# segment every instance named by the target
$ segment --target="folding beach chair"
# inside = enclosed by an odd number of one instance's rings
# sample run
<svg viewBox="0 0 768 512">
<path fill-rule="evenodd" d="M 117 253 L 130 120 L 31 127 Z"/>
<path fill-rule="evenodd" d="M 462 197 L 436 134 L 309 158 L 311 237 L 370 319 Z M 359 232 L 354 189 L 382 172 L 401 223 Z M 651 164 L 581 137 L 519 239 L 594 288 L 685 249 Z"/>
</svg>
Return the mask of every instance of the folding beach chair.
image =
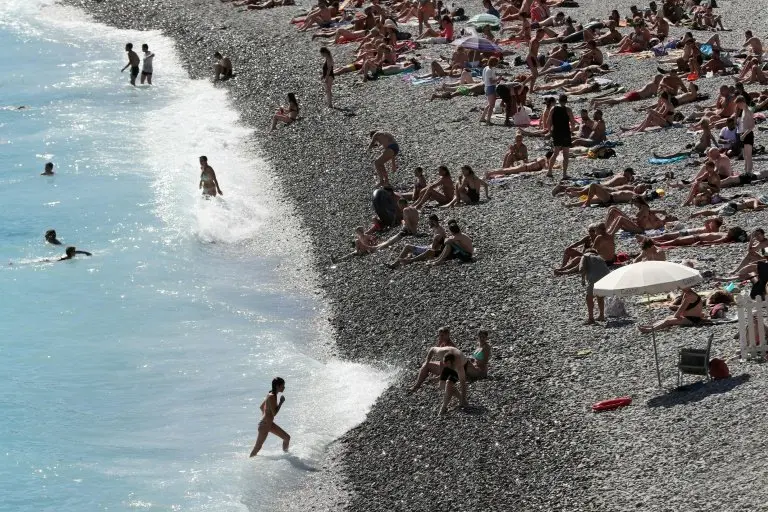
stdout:
<svg viewBox="0 0 768 512">
<path fill-rule="evenodd" d="M 710 333 L 707 342 L 706 349 L 692 349 L 690 348 L 680 349 L 679 355 L 678 372 L 678 386 L 682 385 L 682 375 L 684 374 L 705 376 L 705 380 L 709 380 L 709 364 L 710 354 L 714 333 Z"/>
</svg>

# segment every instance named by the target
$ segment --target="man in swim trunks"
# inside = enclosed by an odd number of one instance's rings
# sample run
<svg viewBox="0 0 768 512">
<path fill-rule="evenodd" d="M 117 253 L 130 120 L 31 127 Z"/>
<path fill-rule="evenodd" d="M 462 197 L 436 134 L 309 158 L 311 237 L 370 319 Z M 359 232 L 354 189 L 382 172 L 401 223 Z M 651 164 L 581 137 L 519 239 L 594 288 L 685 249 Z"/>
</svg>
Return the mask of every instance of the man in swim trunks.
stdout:
<svg viewBox="0 0 768 512">
<path fill-rule="evenodd" d="M 214 70 L 215 74 L 214 81 L 224 80 L 233 77 L 233 69 L 231 61 L 229 57 L 223 56 L 220 52 L 216 51 L 213 56 L 217 59 L 217 63 L 214 66 Z"/>
<path fill-rule="evenodd" d="M 153 59 L 155 54 L 149 51 L 148 44 L 143 44 L 142 46 L 143 56 L 141 78 L 140 83 L 144 85 L 145 79 L 149 85 L 152 85 L 153 63 Z"/>
<path fill-rule="evenodd" d="M 616 259 L 616 251 L 615 236 L 608 233 L 606 224 L 603 221 L 595 225 L 595 237 L 593 243 L 593 247 L 604 261 L 610 266 L 614 264 Z"/>
<path fill-rule="evenodd" d="M 379 181 L 377 186 L 382 186 L 389 183 L 388 174 L 384 165 L 390 160 L 393 174 L 397 169 L 397 165 L 396 158 L 400 150 L 399 146 L 393 135 L 388 132 L 375 130 L 370 132 L 371 141 L 367 149 L 370 150 L 377 144 L 384 148 L 383 153 L 374 161 L 375 168 Z"/>
<path fill-rule="evenodd" d="M 51 162 L 49 162 L 45 164 L 44 170 L 41 174 L 41 175 L 46 176 L 53 176 L 54 174 L 54 164 Z"/>
<path fill-rule="evenodd" d="M 638 101 L 650 98 L 656 94 L 663 75 L 660 74 L 655 76 L 653 81 L 647 84 L 639 90 L 626 93 L 623 97 L 613 98 L 593 98 L 590 102 L 590 107 L 594 108 L 603 105 L 607 105 L 611 106 L 626 102 Z"/>
<path fill-rule="evenodd" d="M 549 159 L 553 153 L 549 150 L 544 157 L 540 157 L 533 161 L 529 162 L 524 162 L 516 166 L 507 167 L 486 172 L 485 177 L 487 179 L 499 178 L 505 176 L 530 172 L 537 172 L 546 169 Z"/>
<path fill-rule="evenodd" d="M 588 317 L 584 325 L 590 325 L 595 323 L 594 312 L 594 284 L 607 275 L 610 271 L 605 261 L 597 253 L 595 249 L 590 248 L 585 251 L 580 263 L 579 272 L 581 275 L 582 286 L 586 286 L 586 300 Z M 604 297 L 596 297 L 598 306 L 599 314 L 597 321 L 604 321 Z"/>
<path fill-rule="evenodd" d="M 121 72 L 123 72 L 130 67 L 130 81 L 131 85 L 135 86 L 136 79 L 139 74 L 139 69 L 140 59 L 137 53 L 132 50 L 133 46 L 132 43 L 127 43 L 125 47 L 128 57 L 128 63 L 122 68 Z"/>
<path fill-rule="evenodd" d="M 432 361 L 437 358 L 437 361 L 443 361 L 445 354 L 452 354 L 454 357 L 454 362 L 457 369 L 459 383 L 460 399 L 462 406 L 467 406 L 466 397 L 467 392 L 465 366 L 468 362 L 467 359 L 461 351 L 454 346 L 436 346 L 430 348 L 427 353 L 425 361 L 420 370 L 416 382 L 408 392 L 412 393 L 419 389 L 429 375 L 441 375 L 444 363 Z"/>
</svg>

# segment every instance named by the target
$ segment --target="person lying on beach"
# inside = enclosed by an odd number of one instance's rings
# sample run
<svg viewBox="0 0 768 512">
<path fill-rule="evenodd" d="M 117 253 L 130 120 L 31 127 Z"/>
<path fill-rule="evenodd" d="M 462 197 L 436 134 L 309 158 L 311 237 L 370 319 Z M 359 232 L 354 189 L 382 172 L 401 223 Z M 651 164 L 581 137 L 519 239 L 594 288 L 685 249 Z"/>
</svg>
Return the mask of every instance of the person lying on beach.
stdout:
<svg viewBox="0 0 768 512">
<path fill-rule="evenodd" d="M 447 208 L 455 206 L 456 204 L 463 203 L 468 205 L 473 204 L 478 204 L 480 201 L 480 188 L 484 188 L 486 199 L 490 199 L 488 184 L 476 175 L 470 166 L 466 165 L 461 167 L 461 175 L 455 186 L 455 193 L 453 199 L 447 204 L 442 207 Z"/>
<path fill-rule="evenodd" d="M 275 131 L 278 122 L 286 124 L 291 124 L 298 118 L 299 112 L 299 106 L 295 94 L 291 92 L 287 94 L 288 104 L 280 107 L 273 117 L 270 131 Z"/>
<path fill-rule="evenodd" d="M 516 166 L 507 167 L 499 169 L 490 170 L 485 173 L 486 180 L 488 180 L 505 176 L 531 172 L 539 172 L 547 169 L 549 159 L 553 156 L 553 151 L 549 151 L 543 156 L 529 162 L 524 162 Z"/>
<path fill-rule="evenodd" d="M 522 135 L 532 137 L 551 137 L 551 115 L 553 107 L 556 103 L 556 99 L 552 96 L 548 96 L 544 98 L 545 104 L 545 108 L 540 117 L 538 128 L 526 129 L 521 128 L 517 131 Z"/>
<path fill-rule="evenodd" d="M 582 69 L 592 66 L 596 66 L 601 67 L 604 63 L 604 57 L 602 53 L 592 40 L 587 45 L 587 50 L 581 55 L 577 61 L 573 63 L 565 61 L 549 58 L 541 70 L 542 74 L 551 69 L 557 69 L 566 72 Z"/>
<path fill-rule="evenodd" d="M 410 58 L 409 60 L 402 62 L 398 62 L 394 64 L 384 64 L 380 61 L 366 61 L 367 66 L 364 64 L 361 70 L 364 81 L 373 80 L 377 79 L 380 76 L 389 76 L 421 70 L 421 64 L 414 58 Z"/>
<path fill-rule="evenodd" d="M 416 382 L 409 390 L 409 394 L 418 390 L 427 378 L 431 375 L 440 376 L 443 370 L 444 364 L 438 361 L 444 361 L 444 356 L 450 354 L 454 356 L 453 362 L 456 366 L 457 380 L 460 384 L 461 401 L 466 405 L 466 382 L 467 380 L 464 366 L 467 361 L 462 352 L 451 343 L 450 345 L 446 344 L 442 346 L 433 346 L 428 349 L 425 360 L 419 371 Z M 449 334 L 444 335 L 439 332 L 439 340 L 441 336 L 449 336 Z M 438 362 L 432 361 L 436 358 Z"/>
<path fill-rule="evenodd" d="M 430 97 L 430 101 L 437 99 L 443 99 L 447 100 L 461 96 L 476 96 L 485 95 L 485 87 L 482 81 L 468 85 L 462 84 L 453 86 L 449 85 L 444 86 L 441 91 L 437 91 Z"/>
<path fill-rule="evenodd" d="M 664 243 L 681 237 L 709 233 L 718 233 L 723 225 L 723 220 L 718 217 L 710 217 L 705 220 L 702 227 L 688 228 L 675 231 L 667 231 L 663 234 L 651 237 L 645 237 L 640 235 L 636 238 L 641 242 L 644 240 L 648 239 L 656 243 Z"/>
<path fill-rule="evenodd" d="M 453 200 L 455 193 L 455 187 L 448 168 L 442 165 L 438 167 L 438 179 L 428 184 L 420 198 L 413 206 L 420 209 L 429 201 L 435 200 L 440 205 L 446 205 Z"/>
<path fill-rule="evenodd" d="M 260 10 L 284 6 L 292 6 L 296 5 L 294 0 L 268 0 L 264 1 L 252 0 L 246 0 L 245 2 L 233 3 L 234 6 L 240 7 L 245 6 L 249 10 Z"/>
<path fill-rule="evenodd" d="M 446 238 L 443 251 L 436 260 L 428 262 L 427 265 L 440 265 L 448 260 L 457 259 L 463 263 L 467 263 L 473 261 L 474 249 L 472 239 L 462 232 L 456 221 L 448 221 L 449 236 Z"/>
<path fill-rule="evenodd" d="M 226 56 L 223 56 L 219 51 L 214 52 L 214 56 L 217 60 L 217 62 L 214 66 L 214 81 L 225 80 L 234 77 L 232 64 L 230 58 Z"/>
<path fill-rule="evenodd" d="M 401 197 L 398 201 L 398 206 L 402 213 L 402 226 L 400 231 L 392 237 L 376 246 L 376 250 L 380 250 L 390 246 L 396 243 L 403 237 L 416 235 L 418 232 L 419 214 L 419 210 L 412 206 L 408 206 L 408 201 Z"/>
<path fill-rule="evenodd" d="M 648 99 L 656 94 L 663 75 L 659 74 L 654 77 L 654 80 L 648 83 L 639 90 L 635 91 L 631 91 L 620 97 L 612 98 L 604 98 L 594 99 L 590 101 L 590 108 L 594 108 L 603 105 L 616 105 L 621 103 L 637 101 Z"/>
<path fill-rule="evenodd" d="M 707 233 L 682 237 L 658 245 L 665 248 L 688 246 L 707 246 L 732 243 L 744 243 L 748 241 L 748 235 L 741 227 L 732 227 L 727 232 Z"/>
<path fill-rule="evenodd" d="M 666 261 L 666 252 L 659 250 L 653 240 L 649 239 L 644 239 L 641 244 L 641 253 L 633 259 L 633 263 L 638 263 L 644 261 Z"/>
<path fill-rule="evenodd" d="M 758 211 L 763 210 L 768 207 L 768 202 L 763 202 L 762 199 L 754 197 L 748 197 L 744 198 L 733 200 L 720 204 L 715 208 L 702 210 L 691 214 L 691 218 L 699 217 L 720 216 L 731 216 L 740 211 L 749 210 L 754 210 Z"/>
<path fill-rule="evenodd" d="M 376 187 L 379 187 L 389 183 L 389 179 L 385 164 L 390 161 L 393 174 L 397 169 L 397 156 L 400 151 L 399 145 L 392 134 L 388 132 L 374 130 L 369 133 L 371 141 L 367 149 L 370 150 L 377 145 L 381 146 L 383 150 L 382 154 L 375 160 L 374 165 L 379 181 Z"/>
<path fill-rule="evenodd" d="M 430 28 L 428 28 L 417 37 L 416 42 L 422 44 L 445 44 L 453 41 L 454 31 L 453 21 L 450 16 L 446 15 L 440 19 L 440 32 L 436 31 Z"/>
<path fill-rule="evenodd" d="M 339 262 L 346 261 L 354 257 L 363 256 L 374 253 L 377 249 L 375 237 L 366 233 L 365 228 L 359 225 L 355 230 L 355 239 L 353 243 L 354 251 L 340 257 L 331 256 L 331 262 L 335 264 Z"/>
<path fill-rule="evenodd" d="M 573 243 L 567 246 L 564 250 L 562 262 L 560 267 L 554 269 L 554 276 L 568 275 L 578 273 L 581 259 L 586 250 L 592 248 L 593 243 L 596 236 L 596 224 L 590 224 L 588 227 L 588 232 L 585 236 Z"/>
<path fill-rule="evenodd" d="M 629 216 L 617 207 L 613 206 L 608 209 L 605 222 L 607 226 L 607 232 L 612 235 L 616 233 L 621 229 L 627 232 L 636 234 L 651 230 L 655 230 L 663 228 L 666 222 L 674 219 L 663 210 L 653 210 L 642 196 L 636 196 L 631 201 L 632 205 L 637 208 L 637 212 L 634 218 Z"/>
<path fill-rule="evenodd" d="M 430 260 L 435 258 L 443 252 L 445 237 L 441 235 L 437 234 L 433 236 L 431 244 L 426 246 L 413 245 L 409 244 L 405 245 L 397 257 L 395 261 L 387 264 L 389 268 L 393 269 L 413 263 Z"/>
<path fill-rule="evenodd" d="M 768 85 L 768 78 L 762 69 L 762 65 L 757 57 L 752 57 L 745 62 L 739 74 L 736 79 L 743 84 L 753 84 Z"/>
<path fill-rule="evenodd" d="M 719 94 L 714 104 L 709 106 L 697 107 L 696 111 L 688 115 L 685 120 L 687 122 L 698 121 L 704 117 L 708 117 L 710 121 L 711 126 L 719 128 L 725 125 L 727 118 L 734 115 L 736 108 L 735 97 L 730 87 L 726 85 L 719 87 Z M 696 130 L 700 129 L 699 125 L 693 124 L 690 129 Z"/>
<path fill-rule="evenodd" d="M 704 312 L 703 308 L 705 304 L 704 300 L 695 292 L 689 287 L 684 288 L 680 288 L 683 293 L 681 303 L 675 314 L 655 323 L 651 325 L 639 325 L 638 328 L 642 333 L 648 333 L 654 330 L 662 330 L 670 328 L 674 326 L 689 327 L 699 325 L 704 318 Z"/>
<path fill-rule="evenodd" d="M 635 173 L 632 167 L 627 167 L 621 173 L 607 178 L 598 183 L 602 186 L 611 189 L 620 189 L 624 187 L 625 191 L 634 188 L 634 177 Z M 552 191 L 552 195 L 556 196 L 564 193 L 571 197 L 579 197 L 589 192 L 589 185 L 584 187 L 570 186 L 563 184 L 557 184 Z"/>
<path fill-rule="evenodd" d="M 47 162 L 44 167 L 44 171 L 40 174 L 43 176 L 53 176 L 54 174 L 54 164 L 51 162 Z"/>
<path fill-rule="evenodd" d="M 610 206 L 614 204 L 630 203 L 634 198 L 639 197 L 649 188 L 645 185 L 638 185 L 629 190 L 622 187 L 608 188 L 599 184 L 594 183 L 588 186 L 585 200 L 581 200 L 582 195 L 578 201 L 571 203 L 564 203 L 564 206 L 575 207 L 588 207 L 592 205 L 603 206 Z"/>
</svg>

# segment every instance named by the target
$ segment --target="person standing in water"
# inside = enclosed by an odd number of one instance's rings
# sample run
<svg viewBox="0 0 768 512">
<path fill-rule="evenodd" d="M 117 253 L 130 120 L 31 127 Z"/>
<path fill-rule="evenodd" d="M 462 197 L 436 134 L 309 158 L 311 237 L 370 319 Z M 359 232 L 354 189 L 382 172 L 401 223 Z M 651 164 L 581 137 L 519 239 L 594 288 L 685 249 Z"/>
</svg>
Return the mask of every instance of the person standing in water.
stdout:
<svg viewBox="0 0 768 512">
<path fill-rule="evenodd" d="M 149 85 L 152 85 L 153 63 L 153 59 L 155 54 L 149 51 L 148 44 L 144 43 L 142 46 L 143 56 L 141 78 L 140 83 L 144 85 L 145 79 Z"/>
<path fill-rule="evenodd" d="M 323 81 L 326 98 L 326 103 L 329 108 L 332 108 L 332 86 L 335 78 L 334 75 L 334 61 L 330 51 L 327 47 L 320 47 L 320 54 L 324 57 L 324 61 L 322 71 L 322 81 Z"/>
<path fill-rule="evenodd" d="M 123 72 L 130 67 L 130 81 L 131 85 L 136 86 L 136 78 L 138 77 L 140 60 L 138 54 L 132 50 L 133 46 L 132 43 L 126 43 L 125 50 L 128 55 L 128 64 L 122 68 L 121 72 Z"/>
<path fill-rule="evenodd" d="M 49 162 L 45 164 L 44 171 L 41 175 L 46 176 L 53 176 L 54 174 L 54 164 L 51 162 Z"/>
<path fill-rule="evenodd" d="M 249 456 L 250 457 L 255 457 L 262 447 L 270 432 L 283 440 L 283 451 L 287 452 L 289 447 L 290 437 L 285 431 L 274 422 L 275 417 L 285 401 L 285 397 L 281 396 L 278 403 L 277 394 L 285 392 L 285 380 L 279 377 L 272 379 L 272 388 L 260 406 L 262 413 L 262 417 L 258 425 L 258 433 L 256 443 Z"/>
<path fill-rule="evenodd" d="M 208 164 L 208 160 L 206 156 L 201 156 L 199 159 L 201 170 L 199 189 L 202 189 L 203 196 L 207 198 L 216 196 L 217 195 L 224 195 L 220 188 L 213 168 Z"/>
</svg>

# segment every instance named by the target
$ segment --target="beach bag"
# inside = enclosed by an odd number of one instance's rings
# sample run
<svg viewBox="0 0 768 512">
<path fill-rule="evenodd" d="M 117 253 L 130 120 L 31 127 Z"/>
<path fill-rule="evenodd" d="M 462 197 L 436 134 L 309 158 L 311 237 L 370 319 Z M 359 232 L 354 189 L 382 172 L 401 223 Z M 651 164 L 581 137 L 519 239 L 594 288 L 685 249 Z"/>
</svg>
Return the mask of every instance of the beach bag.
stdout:
<svg viewBox="0 0 768 512">
<path fill-rule="evenodd" d="M 612 318 L 620 318 L 629 316 L 627 313 L 625 303 L 618 297 L 613 296 L 606 298 L 605 304 L 605 312 L 607 317 Z"/>
<path fill-rule="evenodd" d="M 712 379 L 716 380 L 725 379 L 730 377 L 729 369 L 727 365 L 723 360 L 718 358 L 710 359 L 709 366 L 709 374 Z"/>
<path fill-rule="evenodd" d="M 514 126 L 530 126 L 530 118 L 527 111 L 525 107 L 524 107 L 514 114 L 512 119 Z"/>
</svg>

